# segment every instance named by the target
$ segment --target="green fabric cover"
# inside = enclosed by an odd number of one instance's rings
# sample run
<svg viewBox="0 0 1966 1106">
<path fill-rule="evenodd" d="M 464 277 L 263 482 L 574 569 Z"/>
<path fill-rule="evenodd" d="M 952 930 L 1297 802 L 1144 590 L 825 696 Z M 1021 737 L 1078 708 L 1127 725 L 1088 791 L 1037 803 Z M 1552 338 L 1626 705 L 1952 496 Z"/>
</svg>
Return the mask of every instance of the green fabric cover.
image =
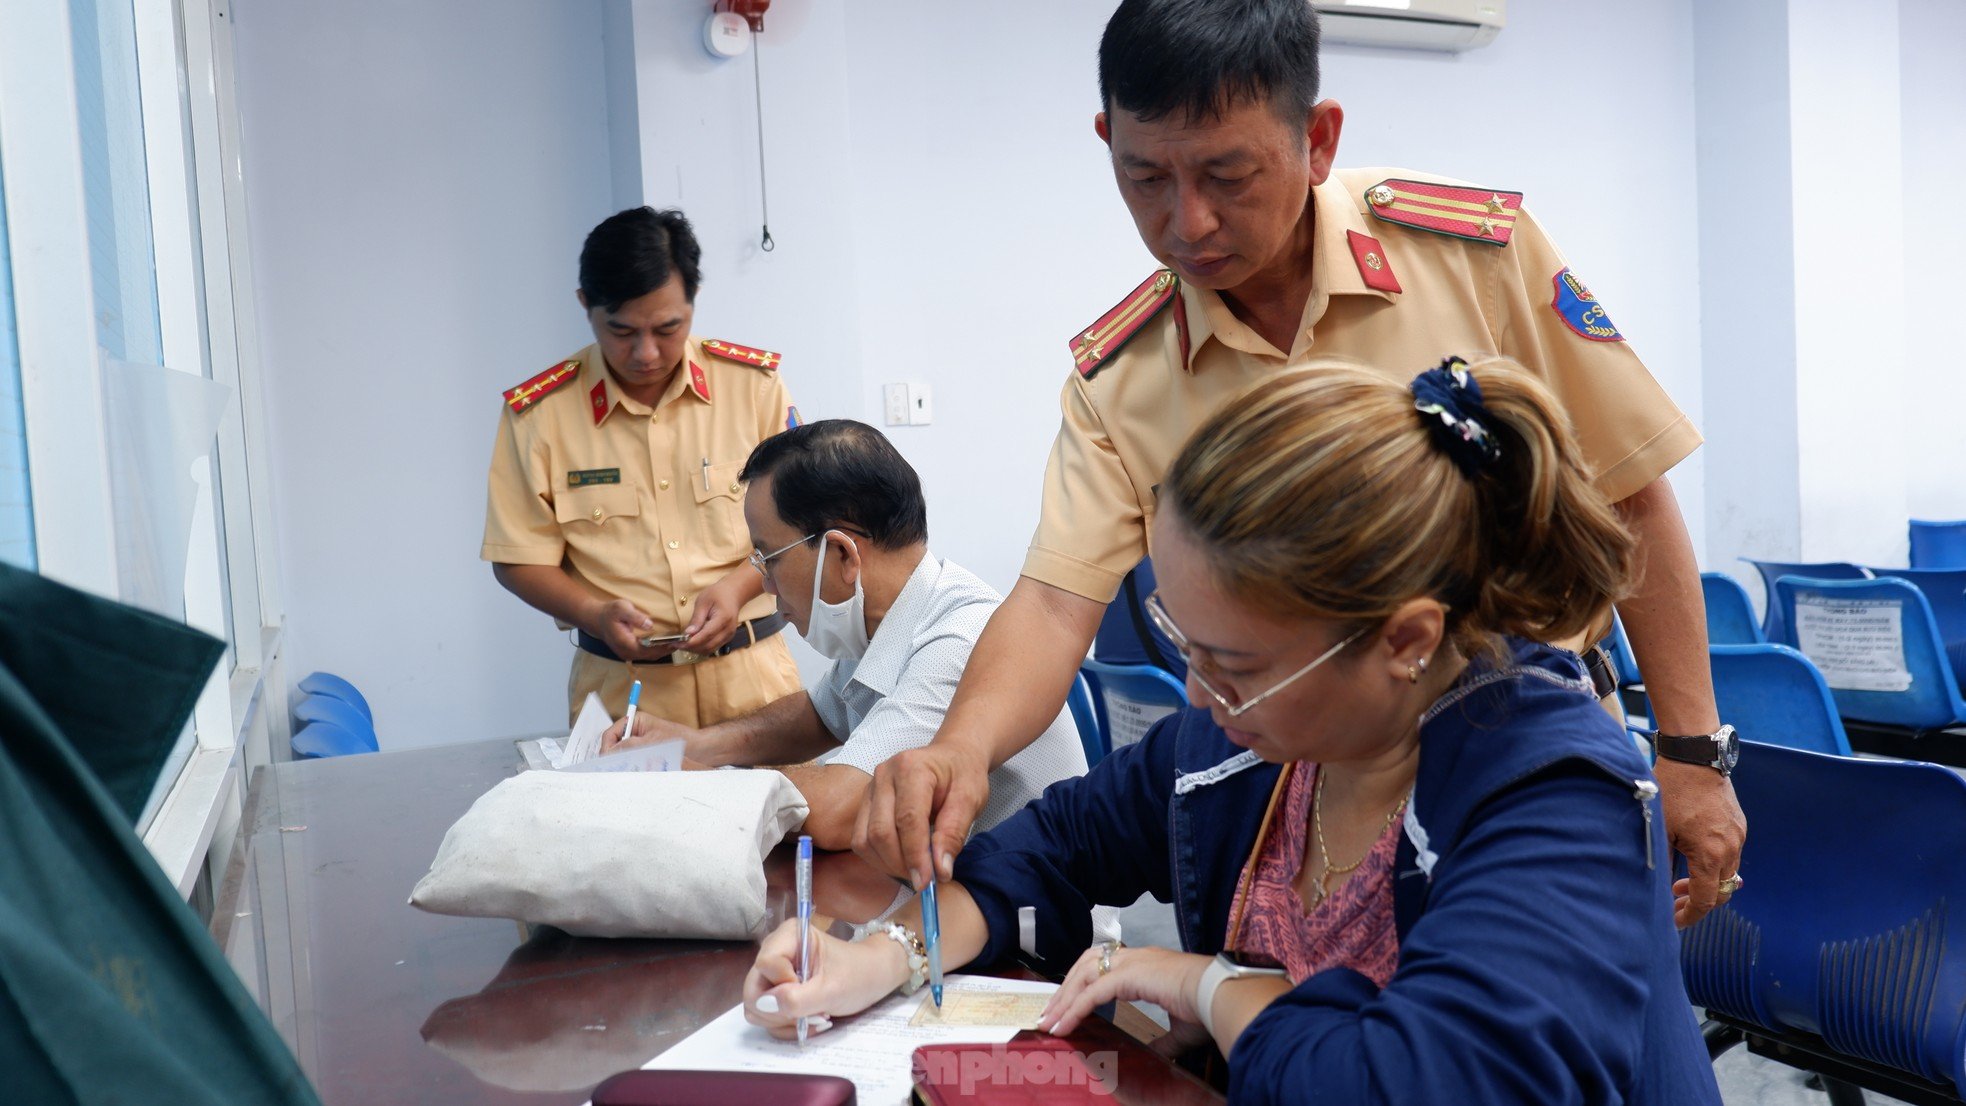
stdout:
<svg viewBox="0 0 1966 1106">
<path fill-rule="evenodd" d="M 0 565 L 0 1100 L 32 1104 L 319 1103 L 289 1051 L 131 828 L 224 643 L 182 625 Z"/>
</svg>

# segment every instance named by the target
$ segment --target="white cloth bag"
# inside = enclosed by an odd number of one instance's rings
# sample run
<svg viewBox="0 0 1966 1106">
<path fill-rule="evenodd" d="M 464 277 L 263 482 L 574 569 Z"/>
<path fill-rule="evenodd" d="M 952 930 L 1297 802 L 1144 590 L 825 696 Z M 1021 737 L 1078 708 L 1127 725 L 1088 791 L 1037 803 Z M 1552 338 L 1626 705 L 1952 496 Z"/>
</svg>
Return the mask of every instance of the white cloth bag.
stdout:
<svg viewBox="0 0 1966 1106">
<path fill-rule="evenodd" d="M 411 905 L 436 914 L 506 918 L 551 925 L 582 936 L 744 939 L 762 935 L 766 913 L 763 857 L 809 814 L 803 796 L 781 772 L 753 770 L 602 774 L 527 772 L 503 781 L 478 799 L 446 835 L 428 872 L 412 891 Z"/>
</svg>

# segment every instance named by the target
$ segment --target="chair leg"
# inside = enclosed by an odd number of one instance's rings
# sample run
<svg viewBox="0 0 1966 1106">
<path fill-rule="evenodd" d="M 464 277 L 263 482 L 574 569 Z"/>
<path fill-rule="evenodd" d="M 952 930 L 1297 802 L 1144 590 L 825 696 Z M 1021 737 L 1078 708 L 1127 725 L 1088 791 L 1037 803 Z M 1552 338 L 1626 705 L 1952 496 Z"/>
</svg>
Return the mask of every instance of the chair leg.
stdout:
<svg viewBox="0 0 1966 1106">
<path fill-rule="evenodd" d="M 1823 1087 L 1827 1094 L 1830 1106 L 1866 1106 L 1866 1098 L 1862 1089 L 1854 1084 L 1825 1076 L 1821 1076 Z"/>
<path fill-rule="evenodd" d="M 1709 1053 L 1710 1062 L 1716 1060 L 1726 1052 L 1743 1041 L 1746 1037 L 1741 1030 L 1712 1020 L 1708 1020 L 1702 1023 L 1701 1032 Z"/>
</svg>

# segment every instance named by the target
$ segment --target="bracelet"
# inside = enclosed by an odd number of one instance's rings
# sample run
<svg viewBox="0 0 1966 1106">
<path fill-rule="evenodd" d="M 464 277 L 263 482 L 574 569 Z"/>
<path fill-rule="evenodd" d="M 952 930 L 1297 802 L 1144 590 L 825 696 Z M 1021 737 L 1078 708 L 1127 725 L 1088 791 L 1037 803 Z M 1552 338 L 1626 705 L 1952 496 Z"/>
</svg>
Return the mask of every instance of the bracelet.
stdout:
<svg viewBox="0 0 1966 1106">
<path fill-rule="evenodd" d="M 918 991 L 926 980 L 928 973 L 928 963 L 924 940 L 913 931 L 896 923 L 888 923 L 883 926 L 868 930 L 867 935 L 882 934 L 899 944 L 904 952 L 910 977 L 899 987 L 903 994 L 911 995 Z"/>
</svg>

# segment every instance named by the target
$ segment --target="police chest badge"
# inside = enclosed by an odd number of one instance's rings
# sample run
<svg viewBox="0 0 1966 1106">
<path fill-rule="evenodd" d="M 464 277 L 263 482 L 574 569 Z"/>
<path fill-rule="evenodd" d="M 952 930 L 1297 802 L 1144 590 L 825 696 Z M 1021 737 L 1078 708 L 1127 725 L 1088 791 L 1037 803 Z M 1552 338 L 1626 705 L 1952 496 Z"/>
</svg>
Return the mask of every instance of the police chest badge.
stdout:
<svg viewBox="0 0 1966 1106">
<path fill-rule="evenodd" d="M 1551 305 L 1567 326 L 1581 336 L 1592 341 L 1609 342 L 1624 341 L 1623 337 L 1594 296 L 1566 266 L 1553 277 L 1554 295 Z"/>
</svg>

